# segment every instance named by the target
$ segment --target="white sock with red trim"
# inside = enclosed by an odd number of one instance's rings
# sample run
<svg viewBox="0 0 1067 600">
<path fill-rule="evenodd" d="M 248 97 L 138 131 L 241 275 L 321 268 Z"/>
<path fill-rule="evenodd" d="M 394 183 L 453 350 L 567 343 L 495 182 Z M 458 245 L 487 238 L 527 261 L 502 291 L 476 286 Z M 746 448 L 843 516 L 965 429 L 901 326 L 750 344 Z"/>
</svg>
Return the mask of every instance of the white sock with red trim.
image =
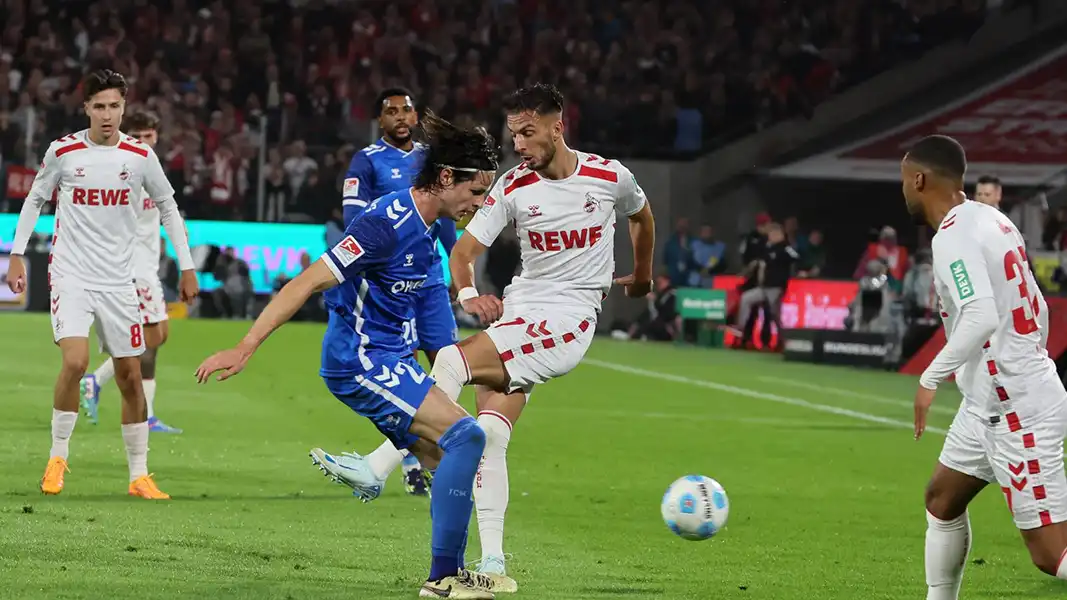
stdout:
<svg viewBox="0 0 1067 600">
<path fill-rule="evenodd" d="M 1056 574 L 1056 578 L 1063 580 L 1067 580 L 1067 548 L 1061 555 Z"/>
<path fill-rule="evenodd" d="M 438 387 L 453 401 L 458 401 L 462 388 L 470 382 L 471 374 L 465 358 L 457 345 L 451 345 L 440 350 L 435 359 L 431 374 Z"/>
<path fill-rule="evenodd" d="M 478 416 L 478 423 L 486 433 L 486 442 L 481 463 L 476 476 L 474 494 L 483 560 L 489 557 L 503 557 L 504 518 L 509 498 L 509 487 L 506 458 L 506 453 L 512 430 L 512 423 L 503 415 L 494 411 L 481 411 Z"/>
<path fill-rule="evenodd" d="M 925 542 L 925 557 L 926 579 L 928 587 L 927 600 L 957 600 L 963 577 L 964 568 L 971 544 L 971 532 L 968 512 L 955 519 L 948 521 L 942 520 L 927 512 L 928 527 Z"/>
</svg>

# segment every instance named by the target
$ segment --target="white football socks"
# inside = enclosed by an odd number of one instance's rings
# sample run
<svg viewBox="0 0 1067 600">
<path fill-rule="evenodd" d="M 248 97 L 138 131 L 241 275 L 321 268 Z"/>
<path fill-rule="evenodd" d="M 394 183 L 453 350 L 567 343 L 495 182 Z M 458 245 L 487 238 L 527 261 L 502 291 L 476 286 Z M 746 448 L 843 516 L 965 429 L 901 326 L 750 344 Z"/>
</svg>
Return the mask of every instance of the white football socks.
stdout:
<svg viewBox="0 0 1067 600">
<path fill-rule="evenodd" d="M 398 450 L 388 438 L 376 449 L 366 456 L 369 467 L 376 477 L 385 480 L 396 468 L 400 466 L 403 460 L 408 453 L 406 450 Z"/>
<path fill-rule="evenodd" d="M 478 416 L 478 423 L 486 433 L 486 442 L 481 463 L 476 476 L 474 494 L 483 560 L 489 557 L 503 557 L 503 544 L 504 520 L 509 498 L 509 487 L 506 458 L 506 452 L 511 437 L 512 425 L 506 417 L 496 411 L 481 411 Z"/>
<path fill-rule="evenodd" d="M 73 431 L 78 416 L 78 412 L 70 412 L 53 409 L 53 414 L 51 426 L 52 432 L 52 444 L 50 453 L 50 457 L 59 457 L 67 461 L 69 453 L 69 441 Z"/>
<path fill-rule="evenodd" d="M 147 416 L 150 421 L 155 416 L 154 409 L 154 400 L 156 392 L 156 381 L 153 379 L 143 379 L 142 381 L 143 389 L 147 407 Z"/>
<path fill-rule="evenodd" d="M 928 526 L 925 543 L 925 557 L 926 579 L 928 587 L 927 600 L 957 600 L 962 581 L 964 568 L 971 544 L 971 531 L 968 512 L 951 521 L 944 521 L 927 512 Z"/>
<path fill-rule="evenodd" d="M 149 429 L 147 422 L 122 425 L 122 434 L 127 453 L 131 482 L 141 477 L 148 475 L 147 460 Z"/>
<path fill-rule="evenodd" d="M 110 356 L 94 373 L 98 385 L 102 388 L 105 384 L 113 379 L 115 375 L 114 363 L 112 358 Z"/>
<path fill-rule="evenodd" d="M 462 388 L 470 382 L 471 374 L 461 350 L 455 345 L 451 345 L 440 350 L 435 359 L 431 374 L 437 386 L 454 402 L 458 401 Z"/>
</svg>

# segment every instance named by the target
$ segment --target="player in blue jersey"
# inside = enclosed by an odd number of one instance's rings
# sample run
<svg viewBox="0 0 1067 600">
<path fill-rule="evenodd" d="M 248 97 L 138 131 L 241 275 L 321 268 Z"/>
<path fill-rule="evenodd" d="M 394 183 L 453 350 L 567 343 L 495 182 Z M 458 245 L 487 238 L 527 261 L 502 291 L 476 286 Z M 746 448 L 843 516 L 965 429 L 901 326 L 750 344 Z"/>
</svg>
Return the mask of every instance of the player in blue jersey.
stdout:
<svg viewBox="0 0 1067 600">
<path fill-rule="evenodd" d="M 382 136 L 377 142 L 357 152 L 352 159 L 344 181 L 342 202 L 346 226 L 374 200 L 392 192 L 409 188 L 423 161 L 427 146 L 413 140 L 413 131 L 418 123 L 418 116 L 412 94 L 404 88 L 388 88 L 378 95 L 375 104 Z M 439 350 L 458 342 L 458 330 L 439 255 L 435 255 L 429 278 L 417 293 L 414 326 L 409 325 L 404 335 L 413 351 L 422 349 L 432 365 Z M 381 471 L 390 470 L 394 460 L 403 460 L 405 488 L 410 495 L 427 495 L 429 473 L 422 470 L 418 461 L 412 454 L 398 450 L 387 439 L 378 449 L 367 456 L 370 464 Z M 457 238 L 455 220 L 439 219 L 434 233 L 447 254 L 451 252 Z M 331 319 L 336 319 L 339 292 L 333 290 L 325 296 Z"/>
<path fill-rule="evenodd" d="M 220 381 L 239 373 L 266 338 L 294 315 L 313 293 L 337 287 L 344 313 L 330 322 L 323 343 L 320 373 L 330 391 L 354 411 L 370 419 L 397 448 L 412 450 L 427 466 L 437 466 L 433 486 L 439 491 L 431 496 L 432 560 L 430 575 L 420 591 L 420 597 L 493 599 L 489 578 L 463 569 L 468 524 L 472 513 L 473 484 L 486 436 L 476 420 L 443 393 L 415 360 L 404 333 L 415 314 L 417 292 L 432 278 L 430 271 L 436 251 L 432 232 L 438 218 L 458 219 L 473 213 L 481 205 L 498 168 L 493 140 L 484 130 L 462 130 L 428 113 L 423 125 L 430 139 L 425 161 L 410 189 L 389 194 L 371 203 L 346 229 L 344 239 L 281 290 L 259 316 L 243 340 L 235 348 L 212 355 L 195 372 L 201 384 L 218 371 Z M 348 458 L 325 455 L 324 460 L 344 466 Z"/>
</svg>

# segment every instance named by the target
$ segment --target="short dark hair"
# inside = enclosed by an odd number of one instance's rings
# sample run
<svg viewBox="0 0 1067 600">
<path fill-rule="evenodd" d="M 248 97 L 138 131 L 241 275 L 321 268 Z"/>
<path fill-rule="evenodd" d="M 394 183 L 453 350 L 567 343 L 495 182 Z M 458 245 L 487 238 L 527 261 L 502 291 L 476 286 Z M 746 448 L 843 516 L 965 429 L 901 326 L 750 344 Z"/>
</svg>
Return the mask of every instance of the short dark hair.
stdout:
<svg viewBox="0 0 1067 600">
<path fill-rule="evenodd" d="M 516 113 L 528 111 L 532 111 L 539 115 L 554 113 L 563 113 L 564 99 L 562 93 L 553 84 L 536 83 L 521 88 L 507 95 L 503 101 L 503 107 L 506 113 Z"/>
<path fill-rule="evenodd" d="M 121 96 L 125 98 L 128 90 L 128 86 L 124 76 L 117 72 L 107 69 L 99 69 L 88 74 L 83 81 L 83 97 L 86 102 L 98 93 L 110 89 L 114 89 L 118 90 Z"/>
<path fill-rule="evenodd" d="M 997 177 L 993 175 L 983 175 L 977 180 L 977 184 L 987 184 L 992 185 L 998 187 L 1002 187 L 1001 180 Z"/>
<path fill-rule="evenodd" d="M 376 115 L 380 115 L 384 106 L 385 101 L 391 97 L 401 96 L 410 98 L 414 105 L 415 101 L 414 95 L 408 89 L 401 87 L 391 87 L 381 90 L 376 98 L 372 113 Z"/>
<path fill-rule="evenodd" d="M 962 181 L 966 173 L 967 165 L 965 150 L 959 142 L 951 137 L 943 135 L 930 135 L 915 143 L 907 153 L 907 157 L 909 161 L 922 165 L 947 178 Z"/>
<path fill-rule="evenodd" d="M 454 171 L 453 179 L 457 183 L 474 179 L 478 171 L 495 171 L 498 166 L 496 143 L 492 136 L 482 127 L 467 129 L 458 127 L 427 110 L 421 121 L 421 126 L 425 134 L 427 148 L 421 168 L 414 180 L 414 187 L 429 190 L 439 189 L 439 175 L 445 169 L 451 167 Z"/>
<path fill-rule="evenodd" d="M 122 125 L 122 130 L 127 133 L 135 131 L 159 130 L 160 120 L 158 116 L 151 112 L 145 111 L 139 111 L 123 118 Z"/>
</svg>

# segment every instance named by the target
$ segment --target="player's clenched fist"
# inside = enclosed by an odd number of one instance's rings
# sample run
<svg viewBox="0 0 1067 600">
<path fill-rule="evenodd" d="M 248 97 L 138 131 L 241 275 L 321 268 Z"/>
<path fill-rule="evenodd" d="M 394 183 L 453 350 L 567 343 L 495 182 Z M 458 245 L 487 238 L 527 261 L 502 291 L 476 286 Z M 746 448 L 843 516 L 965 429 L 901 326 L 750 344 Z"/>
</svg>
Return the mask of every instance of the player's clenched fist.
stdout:
<svg viewBox="0 0 1067 600">
<path fill-rule="evenodd" d="M 182 271 L 179 287 L 180 299 L 187 304 L 191 304 L 197 296 L 199 292 L 199 287 L 197 278 L 193 270 Z"/>
<path fill-rule="evenodd" d="M 19 294 L 25 291 L 26 284 L 25 271 L 25 267 L 21 257 L 17 255 L 10 255 L 9 266 L 7 274 L 7 283 L 10 290 L 15 294 Z"/>
<path fill-rule="evenodd" d="M 461 306 L 465 312 L 478 318 L 481 324 L 487 325 L 499 319 L 503 313 L 503 305 L 500 299 L 491 295 L 483 295 L 476 297 L 467 299 L 461 302 Z"/>
<path fill-rule="evenodd" d="M 632 298 L 640 298 L 645 296 L 652 291 L 652 284 L 651 280 L 643 281 L 637 281 L 634 275 L 628 275 L 614 280 L 614 284 L 623 286 L 626 296 Z"/>
</svg>

